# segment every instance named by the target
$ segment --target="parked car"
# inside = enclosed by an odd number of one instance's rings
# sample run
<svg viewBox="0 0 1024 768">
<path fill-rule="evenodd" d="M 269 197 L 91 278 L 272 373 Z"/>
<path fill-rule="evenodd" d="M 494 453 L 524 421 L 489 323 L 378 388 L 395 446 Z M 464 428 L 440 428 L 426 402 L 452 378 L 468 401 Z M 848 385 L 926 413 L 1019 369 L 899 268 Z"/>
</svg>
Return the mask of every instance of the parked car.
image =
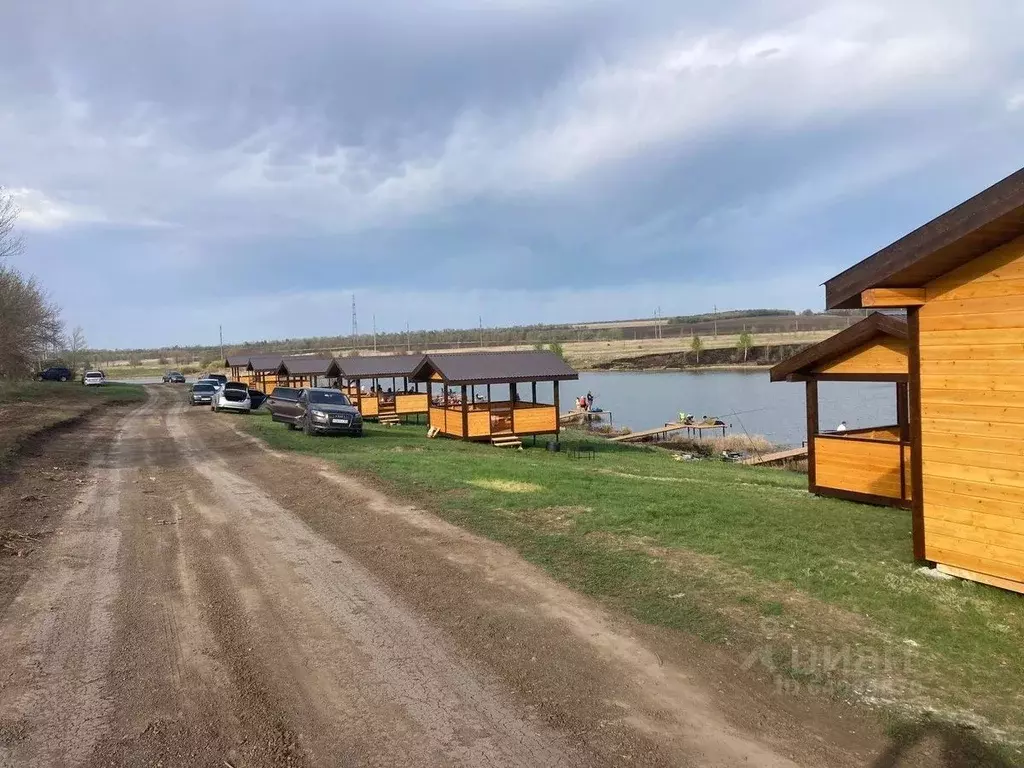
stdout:
<svg viewBox="0 0 1024 768">
<path fill-rule="evenodd" d="M 217 388 L 213 381 L 200 381 L 193 384 L 189 391 L 188 400 L 191 406 L 207 404 L 212 405 L 214 395 L 217 393 Z"/>
<path fill-rule="evenodd" d="M 301 428 L 309 435 L 320 434 L 347 434 L 355 436 L 362 436 L 363 432 L 362 416 L 346 395 L 336 389 L 320 388 L 307 388 L 299 391 L 298 397 L 294 400 L 281 398 L 271 416 L 275 420 L 288 424 L 290 429 Z"/>
<path fill-rule="evenodd" d="M 224 410 L 231 410 L 246 413 L 250 412 L 252 408 L 251 399 L 248 392 L 248 386 L 241 382 L 227 382 L 223 387 L 216 391 L 212 398 L 211 409 L 216 412 Z"/>
<path fill-rule="evenodd" d="M 248 391 L 252 405 L 252 410 L 258 410 L 266 401 L 268 399 L 264 392 L 258 389 L 253 388 L 249 388 Z"/>
<path fill-rule="evenodd" d="M 266 400 L 266 406 L 271 415 L 272 421 L 289 424 L 291 428 L 295 428 L 294 416 L 301 389 L 284 387 L 275 387 Z"/>
<path fill-rule="evenodd" d="M 170 371 L 164 374 L 163 379 L 164 383 L 185 383 L 186 381 L 185 376 L 181 373 L 177 371 Z"/>
<path fill-rule="evenodd" d="M 217 373 L 209 373 L 207 374 L 203 374 L 201 378 L 205 380 L 208 379 L 216 380 L 222 386 L 228 383 L 229 379 L 226 375 Z"/>
<path fill-rule="evenodd" d="M 65 367 L 49 367 L 39 373 L 39 379 L 43 381 L 59 381 L 64 382 L 71 381 L 73 377 L 71 370 Z"/>
<path fill-rule="evenodd" d="M 90 370 L 85 373 L 83 377 L 83 384 L 86 386 L 96 386 L 105 384 L 105 376 L 102 371 L 94 370 Z"/>
</svg>

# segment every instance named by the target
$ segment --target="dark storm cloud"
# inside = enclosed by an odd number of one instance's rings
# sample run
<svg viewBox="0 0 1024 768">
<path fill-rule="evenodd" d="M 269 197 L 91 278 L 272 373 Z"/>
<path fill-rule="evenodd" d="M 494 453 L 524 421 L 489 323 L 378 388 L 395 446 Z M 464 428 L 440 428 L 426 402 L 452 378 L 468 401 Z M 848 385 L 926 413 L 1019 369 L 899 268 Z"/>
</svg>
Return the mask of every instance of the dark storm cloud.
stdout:
<svg viewBox="0 0 1024 768">
<path fill-rule="evenodd" d="M 383 0 L 379 2 L 92 2 L 14 0 L 0 36 L 0 182 L 18 193 L 30 237 L 24 265 L 41 275 L 97 343 L 154 343 L 209 327 L 212 305 L 239 308 L 257 301 L 323 309 L 303 313 L 311 334 L 334 322 L 338 296 L 354 289 L 383 306 L 441 306 L 450 325 L 489 302 L 534 306 L 506 320 L 602 315 L 614 294 L 621 312 L 647 312 L 660 302 L 677 312 L 782 300 L 796 307 L 820 303 L 816 283 L 1020 164 L 1018 138 L 1024 121 L 1024 62 L 1017 34 L 1024 12 L 1012 1 L 815 2 L 695 4 L 612 0 Z M 131 332 L 93 312 L 105 297 L 136 313 Z M 173 308 L 188 324 L 140 321 L 153 307 Z M 150 300 L 135 307 L 122 296 L 138 284 L 158 286 Z M 259 336 L 276 335 L 274 316 L 261 312 Z"/>
</svg>

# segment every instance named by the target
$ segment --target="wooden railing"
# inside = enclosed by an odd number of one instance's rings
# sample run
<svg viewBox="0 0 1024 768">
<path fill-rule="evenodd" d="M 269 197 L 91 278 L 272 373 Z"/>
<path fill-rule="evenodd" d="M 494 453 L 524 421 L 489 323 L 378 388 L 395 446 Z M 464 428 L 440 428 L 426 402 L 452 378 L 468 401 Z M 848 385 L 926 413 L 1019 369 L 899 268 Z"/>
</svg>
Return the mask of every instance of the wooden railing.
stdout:
<svg viewBox="0 0 1024 768">
<path fill-rule="evenodd" d="M 555 433 L 558 428 L 557 412 L 553 404 L 517 402 L 513 405 L 510 401 L 476 402 L 468 404 L 466 418 L 467 433 L 463 423 L 462 405 L 451 405 L 447 407 L 432 405 L 430 409 L 430 425 L 439 429 L 442 433 L 457 437 L 479 438 L 505 434 L 525 435 Z"/>
<path fill-rule="evenodd" d="M 873 430 L 860 430 L 834 434 L 821 434 L 814 437 L 814 486 L 817 491 L 833 490 L 861 496 L 867 499 L 889 499 L 904 503 L 911 501 L 910 456 L 910 444 L 899 440 L 898 430 L 894 437 L 887 427 Z"/>
</svg>

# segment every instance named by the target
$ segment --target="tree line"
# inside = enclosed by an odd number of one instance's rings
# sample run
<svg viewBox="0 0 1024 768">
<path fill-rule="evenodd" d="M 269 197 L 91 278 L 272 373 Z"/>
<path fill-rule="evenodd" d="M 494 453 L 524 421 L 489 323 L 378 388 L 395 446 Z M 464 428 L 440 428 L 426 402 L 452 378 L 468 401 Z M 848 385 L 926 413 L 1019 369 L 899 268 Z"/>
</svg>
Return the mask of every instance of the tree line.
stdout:
<svg viewBox="0 0 1024 768">
<path fill-rule="evenodd" d="M 44 362 L 68 362 L 72 370 L 86 344 L 84 333 L 81 328 L 76 328 L 69 337 L 65 336 L 60 308 L 53 302 L 37 279 L 18 270 L 11 264 L 11 260 L 24 252 L 24 242 L 16 228 L 19 211 L 13 195 L 7 190 L 0 186 L 0 379 L 23 378 L 33 376 Z M 71 356 L 66 359 L 70 347 Z"/>
</svg>

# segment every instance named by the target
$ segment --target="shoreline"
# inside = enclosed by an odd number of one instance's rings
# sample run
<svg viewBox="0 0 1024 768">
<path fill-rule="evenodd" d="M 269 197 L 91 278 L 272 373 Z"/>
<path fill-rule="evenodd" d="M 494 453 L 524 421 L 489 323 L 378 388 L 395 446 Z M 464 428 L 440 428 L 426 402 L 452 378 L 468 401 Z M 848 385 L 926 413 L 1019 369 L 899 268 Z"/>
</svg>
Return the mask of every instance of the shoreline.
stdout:
<svg viewBox="0 0 1024 768">
<path fill-rule="evenodd" d="M 738 371 L 759 372 L 768 371 L 772 365 L 767 363 L 733 364 L 721 364 L 699 365 L 680 367 L 596 367 L 570 362 L 568 363 L 580 373 L 669 373 L 715 371 Z"/>
</svg>

